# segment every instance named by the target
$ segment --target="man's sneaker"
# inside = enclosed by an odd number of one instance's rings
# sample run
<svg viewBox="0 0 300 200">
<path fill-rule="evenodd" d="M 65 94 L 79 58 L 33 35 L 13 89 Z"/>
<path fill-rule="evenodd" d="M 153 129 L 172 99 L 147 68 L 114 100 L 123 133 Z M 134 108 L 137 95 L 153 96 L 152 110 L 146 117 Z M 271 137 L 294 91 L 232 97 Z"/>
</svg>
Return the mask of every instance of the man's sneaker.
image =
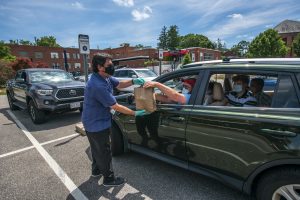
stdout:
<svg viewBox="0 0 300 200">
<path fill-rule="evenodd" d="M 110 187 L 122 185 L 126 182 L 125 181 L 123 178 L 119 177 L 105 177 L 103 181 L 103 185 L 107 187 Z"/>
<path fill-rule="evenodd" d="M 101 176 L 100 170 L 93 170 L 91 176 L 93 177 L 97 177 Z"/>
</svg>

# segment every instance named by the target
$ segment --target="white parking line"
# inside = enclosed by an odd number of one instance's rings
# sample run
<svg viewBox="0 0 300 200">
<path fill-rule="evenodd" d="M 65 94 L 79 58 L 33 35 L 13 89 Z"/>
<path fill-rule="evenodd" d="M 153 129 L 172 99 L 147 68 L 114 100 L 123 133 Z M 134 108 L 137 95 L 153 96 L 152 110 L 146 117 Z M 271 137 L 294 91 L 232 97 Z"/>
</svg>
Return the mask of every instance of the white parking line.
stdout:
<svg viewBox="0 0 300 200">
<path fill-rule="evenodd" d="M 34 148 L 34 146 L 31 146 L 27 147 L 17 150 L 7 153 L 3 154 L 0 155 L 0 158 L 6 157 L 11 155 L 19 153 L 24 151 L 29 150 Z M 66 136 L 56 139 L 52 140 L 42 143 L 39 144 L 43 145 L 49 144 L 51 143 L 66 139 L 72 137 L 78 136 L 78 134 L 72 134 L 67 136 Z"/>
<path fill-rule="evenodd" d="M 86 200 L 88 199 L 74 183 L 63 170 L 57 163 L 48 153 L 42 146 L 32 135 L 26 128 L 16 117 L 12 112 L 8 110 L 8 113 L 31 142 L 48 164 L 55 173 L 67 188 L 70 192 L 73 197 L 78 200 Z"/>
<path fill-rule="evenodd" d="M 28 146 L 30 147 L 23 148 L 18 150 L 3 154 L 0 155 L 0 159 L 1 158 L 11 155 L 25 151 L 31 149 L 35 147 L 33 146 Z"/>
</svg>

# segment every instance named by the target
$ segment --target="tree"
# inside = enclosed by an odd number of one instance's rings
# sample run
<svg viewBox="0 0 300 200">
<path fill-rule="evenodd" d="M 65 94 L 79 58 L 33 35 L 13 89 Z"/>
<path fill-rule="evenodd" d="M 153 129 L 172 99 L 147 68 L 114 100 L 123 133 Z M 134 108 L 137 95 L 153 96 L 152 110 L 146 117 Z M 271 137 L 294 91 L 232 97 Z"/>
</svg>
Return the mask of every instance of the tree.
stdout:
<svg viewBox="0 0 300 200">
<path fill-rule="evenodd" d="M 12 78 L 13 78 L 14 74 L 14 72 L 11 67 L 9 61 L 2 59 L 0 61 L 0 86 L 1 86 L 5 85 L 6 81 Z"/>
<path fill-rule="evenodd" d="M 56 43 L 56 38 L 53 36 L 44 36 L 36 40 L 36 45 L 39 46 L 55 47 L 60 47 L 60 45 Z"/>
<path fill-rule="evenodd" d="M 167 49 L 168 48 L 167 43 L 168 39 L 167 32 L 167 27 L 165 26 L 164 25 L 161 31 L 160 35 L 158 39 L 159 43 L 158 44 L 158 48 L 165 49 Z"/>
<path fill-rule="evenodd" d="M 300 34 L 299 32 L 293 41 L 292 47 L 294 52 L 298 58 L 299 56 L 300 58 Z"/>
<path fill-rule="evenodd" d="M 250 43 L 249 48 L 248 56 L 251 57 L 283 57 L 287 54 L 288 50 L 283 41 L 279 35 L 278 32 L 272 29 L 269 29 L 261 33 Z"/>
<path fill-rule="evenodd" d="M 245 57 L 247 54 L 249 48 L 249 44 L 251 44 L 247 41 L 244 40 L 240 41 L 237 45 L 233 45 L 233 46 L 230 50 L 234 56 L 239 57 Z"/>
<path fill-rule="evenodd" d="M 27 40 L 22 40 L 22 38 L 19 42 L 20 45 L 31 45 L 32 47 L 33 43 Z"/>
<path fill-rule="evenodd" d="M 15 60 L 15 56 L 12 55 L 10 51 L 10 47 L 6 46 L 4 42 L 5 41 L 0 41 L 0 61 L 1 59 L 9 61 L 13 61 Z"/>
<path fill-rule="evenodd" d="M 180 37 L 178 33 L 178 27 L 175 25 L 171 25 L 173 26 L 170 26 L 168 31 L 167 32 L 167 47 L 171 50 L 175 50 L 178 46 L 179 48 Z"/>
<path fill-rule="evenodd" d="M 185 54 L 185 56 L 183 58 L 182 65 L 185 65 L 191 63 L 192 61 L 189 53 Z"/>
<path fill-rule="evenodd" d="M 180 46 L 181 48 L 196 47 L 209 48 L 214 49 L 215 47 L 213 43 L 205 36 L 200 34 L 188 34 L 184 36 L 181 36 L 180 39 Z"/>
<path fill-rule="evenodd" d="M 32 68 L 33 66 L 33 64 L 29 58 L 24 58 L 20 57 L 18 58 L 17 58 L 15 62 L 13 62 L 11 66 L 14 71 L 17 71 L 21 69 Z"/>
<path fill-rule="evenodd" d="M 135 48 L 141 48 L 145 47 L 141 44 L 137 44 L 136 46 L 135 44 Z"/>
</svg>

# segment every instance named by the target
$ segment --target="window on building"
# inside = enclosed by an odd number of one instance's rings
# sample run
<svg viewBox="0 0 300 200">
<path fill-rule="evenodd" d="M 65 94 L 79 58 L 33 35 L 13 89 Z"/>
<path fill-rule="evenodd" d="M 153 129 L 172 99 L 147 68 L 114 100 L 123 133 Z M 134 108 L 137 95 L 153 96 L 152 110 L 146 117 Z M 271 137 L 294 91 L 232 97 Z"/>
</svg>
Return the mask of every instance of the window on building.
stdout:
<svg viewBox="0 0 300 200">
<path fill-rule="evenodd" d="M 81 64 L 79 63 L 75 63 L 74 67 L 77 68 L 81 68 Z"/>
<path fill-rule="evenodd" d="M 77 59 L 80 59 L 80 54 L 78 53 L 77 55 Z"/>
<path fill-rule="evenodd" d="M 73 59 L 76 59 L 77 57 L 76 53 L 73 53 Z"/>
<path fill-rule="evenodd" d="M 213 54 L 209 53 L 204 53 L 204 61 L 211 60 L 215 59 L 213 58 Z"/>
<path fill-rule="evenodd" d="M 38 59 L 42 59 L 43 57 L 43 53 L 41 52 L 35 52 L 34 55 L 35 53 L 35 58 Z"/>
<path fill-rule="evenodd" d="M 28 54 L 28 52 L 24 51 L 20 51 L 19 53 L 20 57 L 29 57 Z"/>
<path fill-rule="evenodd" d="M 204 59 L 203 53 L 201 51 L 200 53 L 200 61 L 203 61 Z"/>
<path fill-rule="evenodd" d="M 50 54 L 52 59 L 58 59 L 59 58 L 59 54 L 56 52 L 51 52 Z"/>
</svg>

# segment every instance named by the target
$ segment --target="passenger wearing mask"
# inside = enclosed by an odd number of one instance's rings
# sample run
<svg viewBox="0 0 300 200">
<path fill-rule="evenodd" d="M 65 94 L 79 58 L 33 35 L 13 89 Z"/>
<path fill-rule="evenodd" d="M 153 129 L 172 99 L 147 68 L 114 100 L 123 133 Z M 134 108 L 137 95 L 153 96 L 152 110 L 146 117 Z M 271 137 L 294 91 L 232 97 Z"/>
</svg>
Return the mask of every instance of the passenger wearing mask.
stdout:
<svg viewBox="0 0 300 200">
<path fill-rule="evenodd" d="M 257 106 L 257 102 L 256 98 L 252 96 L 252 95 L 248 90 L 249 81 L 249 77 L 245 75 L 237 75 L 232 78 L 233 82 L 234 82 L 233 87 L 233 91 L 232 91 L 228 94 L 226 96 L 225 100 L 227 105 L 229 105 L 239 107 L 248 107 Z"/>
<path fill-rule="evenodd" d="M 253 80 L 252 78 L 250 85 L 250 89 L 254 97 L 256 98 L 257 102 L 257 106 L 262 107 L 269 107 L 271 106 L 271 102 L 272 100 L 270 96 L 263 92 L 264 82 L 264 80 L 260 78 L 254 78 Z"/>
<path fill-rule="evenodd" d="M 196 82 L 196 79 L 194 78 L 183 79 L 183 88 L 181 93 L 177 92 L 177 91 L 161 83 L 153 81 L 149 81 L 144 84 L 144 87 L 147 88 L 154 87 L 152 88 L 157 88 L 163 93 L 157 93 L 155 94 L 156 100 L 157 100 L 163 103 L 173 103 L 188 104 L 191 94 L 193 88 Z"/>
</svg>

